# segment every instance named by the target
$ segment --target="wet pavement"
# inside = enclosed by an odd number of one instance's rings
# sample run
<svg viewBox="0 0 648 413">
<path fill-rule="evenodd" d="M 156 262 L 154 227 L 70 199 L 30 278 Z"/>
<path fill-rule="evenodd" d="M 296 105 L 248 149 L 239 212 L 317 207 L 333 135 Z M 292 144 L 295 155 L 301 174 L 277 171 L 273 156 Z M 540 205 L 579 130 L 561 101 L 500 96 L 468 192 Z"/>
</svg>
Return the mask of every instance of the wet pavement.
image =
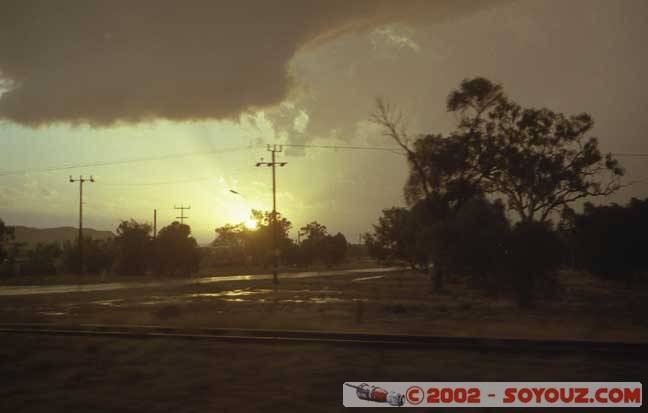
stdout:
<svg viewBox="0 0 648 413">
<path fill-rule="evenodd" d="M 251 281 L 272 279 L 272 274 L 251 275 L 213 276 L 180 280 L 173 280 L 146 282 L 128 282 L 85 284 L 46 286 L 0 286 L 0 296 L 15 296 L 45 294 L 84 292 L 107 291 L 123 289 L 143 288 L 166 287 L 236 281 Z M 358 275 L 391 272 L 403 270 L 399 267 L 379 267 L 373 268 L 346 270 L 314 271 L 280 274 L 278 279 L 298 279 L 345 275 Z M 355 281 L 369 280 L 376 277 L 355 278 Z M 225 297 L 229 300 L 239 300 L 241 298 Z M 105 302 L 99 305 L 112 305 Z"/>
</svg>

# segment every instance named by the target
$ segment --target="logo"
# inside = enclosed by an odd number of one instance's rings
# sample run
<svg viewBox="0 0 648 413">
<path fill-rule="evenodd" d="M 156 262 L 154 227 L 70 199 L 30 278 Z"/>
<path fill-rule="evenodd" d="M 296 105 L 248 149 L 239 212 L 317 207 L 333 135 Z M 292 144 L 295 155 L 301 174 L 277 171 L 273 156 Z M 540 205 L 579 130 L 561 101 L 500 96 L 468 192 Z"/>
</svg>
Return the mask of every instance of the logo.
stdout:
<svg viewBox="0 0 648 413">
<path fill-rule="evenodd" d="M 421 403 L 424 399 L 424 392 L 422 388 L 417 386 L 413 386 L 408 388 L 405 394 L 406 399 L 410 405 L 417 405 Z"/>
<path fill-rule="evenodd" d="M 366 383 L 363 383 L 359 385 L 354 385 L 350 383 L 345 383 L 345 385 L 355 389 L 357 398 L 363 400 L 380 403 L 386 403 L 392 406 L 398 407 L 403 405 L 404 401 L 404 397 L 402 394 L 395 392 L 386 390 L 380 387 L 370 385 Z"/>
</svg>

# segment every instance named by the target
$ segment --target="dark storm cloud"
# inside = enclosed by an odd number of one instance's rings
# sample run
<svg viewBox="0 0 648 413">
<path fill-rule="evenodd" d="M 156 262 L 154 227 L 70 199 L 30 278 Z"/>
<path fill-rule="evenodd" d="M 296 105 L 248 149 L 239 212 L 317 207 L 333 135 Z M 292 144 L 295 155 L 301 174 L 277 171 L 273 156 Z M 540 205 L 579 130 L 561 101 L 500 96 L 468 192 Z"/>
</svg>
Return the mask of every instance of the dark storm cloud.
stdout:
<svg viewBox="0 0 648 413">
<path fill-rule="evenodd" d="M 292 83 L 287 67 L 291 58 L 302 48 L 318 44 L 345 32 L 369 29 L 389 22 L 417 19 L 436 21 L 462 14 L 483 6 L 484 2 L 465 0 L 366 0 L 314 1 L 296 0 L 274 1 L 162 1 L 38 1 L 17 0 L 0 2 L 0 85 L 7 90 L 0 98 L 0 117 L 33 127 L 54 122 L 87 123 L 104 126 L 119 122 L 135 122 L 159 118 L 178 120 L 235 118 L 245 111 L 276 104 L 287 96 Z"/>
</svg>

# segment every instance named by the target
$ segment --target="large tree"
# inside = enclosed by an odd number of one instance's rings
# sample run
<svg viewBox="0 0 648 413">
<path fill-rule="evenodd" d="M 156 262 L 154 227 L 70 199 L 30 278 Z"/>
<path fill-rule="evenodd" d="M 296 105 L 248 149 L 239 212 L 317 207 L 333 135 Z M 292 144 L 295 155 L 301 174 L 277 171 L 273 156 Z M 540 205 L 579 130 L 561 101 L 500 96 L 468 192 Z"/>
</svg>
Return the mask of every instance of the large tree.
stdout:
<svg viewBox="0 0 648 413">
<path fill-rule="evenodd" d="M 321 259 L 325 242 L 328 236 L 328 231 L 325 225 L 323 225 L 315 221 L 313 221 L 300 228 L 300 234 L 304 236 L 299 246 L 301 262 L 304 265 L 308 266 Z"/>
<path fill-rule="evenodd" d="M 521 221 L 548 221 L 552 213 L 560 210 L 575 200 L 587 197 L 609 195 L 619 189 L 623 170 L 611 154 L 603 155 L 599 149 L 597 139 L 589 135 L 594 123 L 589 114 L 567 115 L 544 108 L 525 108 L 509 99 L 503 91 L 502 87 L 484 78 L 480 77 L 463 81 L 459 87 L 451 92 L 447 100 L 447 110 L 458 117 L 457 129 L 447 136 L 429 135 L 412 138 L 407 132 L 401 115 L 380 99 L 372 119 L 405 151 L 410 167 L 410 172 L 405 191 L 407 201 L 412 204 L 436 192 L 445 196 L 450 204 L 456 207 L 480 193 L 493 194 L 504 199 L 509 210 L 513 211 Z"/>
<path fill-rule="evenodd" d="M 346 258 L 348 246 L 347 240 L 343 234 L 338 232 L 336 235 L 328 235 L 324 241 L 324 247 L 322 251 L 322 260 L 326 266 L 331 267 L 338 265 L 343 262 Z"/>
</svg>

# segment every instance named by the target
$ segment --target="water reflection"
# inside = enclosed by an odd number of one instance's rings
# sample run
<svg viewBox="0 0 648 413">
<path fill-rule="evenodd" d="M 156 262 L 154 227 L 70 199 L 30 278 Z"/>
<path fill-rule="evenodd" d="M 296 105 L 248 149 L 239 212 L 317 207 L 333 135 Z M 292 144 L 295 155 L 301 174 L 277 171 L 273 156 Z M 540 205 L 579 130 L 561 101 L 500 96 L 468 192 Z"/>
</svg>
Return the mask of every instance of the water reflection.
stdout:
<svg viewBox="0 0 648 413">
<path fill-rule="evenodd" d="M 56 286 L 4 286 L 0 287 L 0 296 L 12 296 L 42 294 L 69 293 L 78 292 L 108 291 L 129 288 L 161 287 L 165 286 L 169 287 L 187 285 L 203 284 L 232 281 L 241 281 L 264 280 L 272 279 L 272 274 L 262 274 L 258 275 L 242 275 L 205 277 L 193 279 L 121 283 L 123 282 L 95 284 L 60 285 Z M 296 279 L 342 275 L 349 275 L 382 272 L 392 272 L 401 270 L 401 268 L 395 267 L 387 267 L 385 268 L 372 268 L 348 270 L 314 271 L 281 274 L 279 278 L 288 279 Z"/>
</svg>

